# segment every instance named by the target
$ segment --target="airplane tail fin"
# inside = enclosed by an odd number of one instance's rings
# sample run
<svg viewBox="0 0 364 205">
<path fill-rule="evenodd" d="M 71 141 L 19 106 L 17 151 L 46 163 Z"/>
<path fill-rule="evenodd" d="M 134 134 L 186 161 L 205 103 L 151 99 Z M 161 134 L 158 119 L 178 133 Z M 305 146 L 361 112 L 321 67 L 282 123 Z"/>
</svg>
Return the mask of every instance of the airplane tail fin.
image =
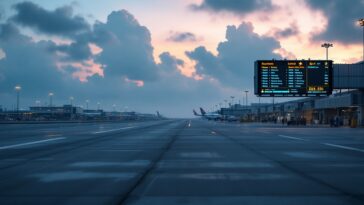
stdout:
<svg viewBox="0 0 364 205">
<path fill-rule="evenodd" d="M 206 113 L 204 109 L 200 107 L 200 109 L 201 115 L 205 115 Z"/>
<path fill-rule="evenodd" d="M 197 116 L 198 116 L 198 114 L 194 109 L 193 111 L 194 115 Z"/>
</svg>

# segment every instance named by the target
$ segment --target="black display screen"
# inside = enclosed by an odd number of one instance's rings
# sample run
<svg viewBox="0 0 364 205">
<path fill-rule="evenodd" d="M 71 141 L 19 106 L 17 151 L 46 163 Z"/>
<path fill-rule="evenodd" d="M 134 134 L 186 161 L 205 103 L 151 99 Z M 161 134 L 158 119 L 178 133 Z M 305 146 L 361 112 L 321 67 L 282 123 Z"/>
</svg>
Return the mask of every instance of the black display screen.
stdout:
<svg viewBox="0 0 364 205">
<path fill-rule="evenodd" d="M 296 60 L 292 61 L 288 60 L 259 60 L 255 62 L 255 94 L 259 96 L 276 97 L 299 97 L 322 96 L 327 96 L 332 94 L 332 61 L 318 60 Z"/>
</svg>

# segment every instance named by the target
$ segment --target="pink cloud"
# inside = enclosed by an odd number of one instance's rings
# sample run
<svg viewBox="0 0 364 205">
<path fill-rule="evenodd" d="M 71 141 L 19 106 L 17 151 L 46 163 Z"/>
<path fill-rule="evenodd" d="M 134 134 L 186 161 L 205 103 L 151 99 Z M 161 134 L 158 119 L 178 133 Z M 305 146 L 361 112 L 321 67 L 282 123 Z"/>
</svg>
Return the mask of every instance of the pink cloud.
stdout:
<svg viewBox="0 0 364 205">
<path fill-rule="evenodd" d="M 76 72 L 72 73 L 72 75 L 74 78 L 78 78 L 81 82 L 87 82 L 87 78 L 93 75 L 97 74 L 101 76 L 104 76 L 103 69 L 103 65 L 96 63 L 95 63 L 93 59 L 89 59 L 91 60 L 87 60 L 80 62 L 60 62 L 56 63 L 56 67 L 57 65 L 58 69 L 63 70 L 68 67 L 72 67 L 78 69 Z"/>
<path fill-rule="evenodd" d="M 140 80 L 132 80 L 126 77 L 124 78 L 125 82 L 134 84 L 138 87 L 143 87 L 144 85 L 144 81 Z"/>
<path fill-rule="evenodd" d="M 279 54 L 283 58 L 291 60 L 298 58 L 291 52 L 290 52 L 283 48 L 279 48 L 279 49 L 274 50 L 274 53 Z"/>
<path fill-rule="evenodd" d="M 89 43 L 88 45 L 90 49 L 92 54 L 95 55 L 97 55 L 103 51 L 103 49 L 98 46 L 97 45 L 93 43 Z"/>
</svg>

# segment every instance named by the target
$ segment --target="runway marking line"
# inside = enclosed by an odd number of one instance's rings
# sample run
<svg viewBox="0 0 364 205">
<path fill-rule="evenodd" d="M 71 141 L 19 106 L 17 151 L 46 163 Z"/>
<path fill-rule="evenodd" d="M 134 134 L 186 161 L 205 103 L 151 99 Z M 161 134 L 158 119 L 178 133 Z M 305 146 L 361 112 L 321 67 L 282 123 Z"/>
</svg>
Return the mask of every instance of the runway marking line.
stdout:
<svg viewBox="0 0 364 205">
<path fill-rule="evenodd" d="M 356 148 L 346 146 L 333 144 L 329 143 L 321 143 L 324 145 L 330 146 L 332 147 L 344 149 L 349 150 L 355 151 L 364 152 L 364 150 Z"/>
<path fill-rule="evenodd" d="M 122 130 L 128 129 L 135 128 L 135 126 L 129 126 L 131 127 L 126 127 L 114 129 L 101 131 L 93 132 L 93 134 L 99 134 L 111 132 Z"/>
<path fill-rule="evenodd" d="M 320 143 L 320 144 L 332 147 L 343 149 L 349 150 L 353 151 L 364 152 L 364 150 L 357 148 L 355 148 L 347 146 L 340 145 L 328 143 Z M 310 141 L 308 140 L 296 137 L 289 136 L 285 135 L 277 135 L 284 138 L 285 138 L 304 141 Z"/>
<path fill-rule="evenodd" d="M 284 135 L 277 135 L 284 138 L 285 138 L 297 140 L 304 141 L 308 141 L 306 140 L 301 138 L 295 137 Z"/>
<path fill-rule="evenodd" d="M 8 149 L 22 146 L 37 144 L 42 143 L 53 141 L 59 140 L 66 139 L 65 137 L 57 137 L 59 138 L 55 138 L 43 140 L 36 141 L 24 143 L 19 144 L 11 145 L 0 147 L 0 150 Z"/>
</svg>

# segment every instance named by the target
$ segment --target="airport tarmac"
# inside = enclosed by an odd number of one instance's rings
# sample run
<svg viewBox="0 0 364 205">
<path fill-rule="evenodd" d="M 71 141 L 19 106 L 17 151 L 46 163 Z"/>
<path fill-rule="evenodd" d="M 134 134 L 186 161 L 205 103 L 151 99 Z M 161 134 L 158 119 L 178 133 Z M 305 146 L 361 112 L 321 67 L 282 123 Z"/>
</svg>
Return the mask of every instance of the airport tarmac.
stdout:
<svg viewBox="0 0 364 205">
<path fill-rule="evenodd" d="M 153 204 L 162 205 L 185 204 L 252 204 L 325 205 L 364 204 L 364 129 L 286 127 L 279 125 L 249 123 L 245 124 L 217 122 L 196 119 L 192 120 L 170 120 L 128 123 L 37 124 L 0 125 L 0 204 Z"/>
</svg>

